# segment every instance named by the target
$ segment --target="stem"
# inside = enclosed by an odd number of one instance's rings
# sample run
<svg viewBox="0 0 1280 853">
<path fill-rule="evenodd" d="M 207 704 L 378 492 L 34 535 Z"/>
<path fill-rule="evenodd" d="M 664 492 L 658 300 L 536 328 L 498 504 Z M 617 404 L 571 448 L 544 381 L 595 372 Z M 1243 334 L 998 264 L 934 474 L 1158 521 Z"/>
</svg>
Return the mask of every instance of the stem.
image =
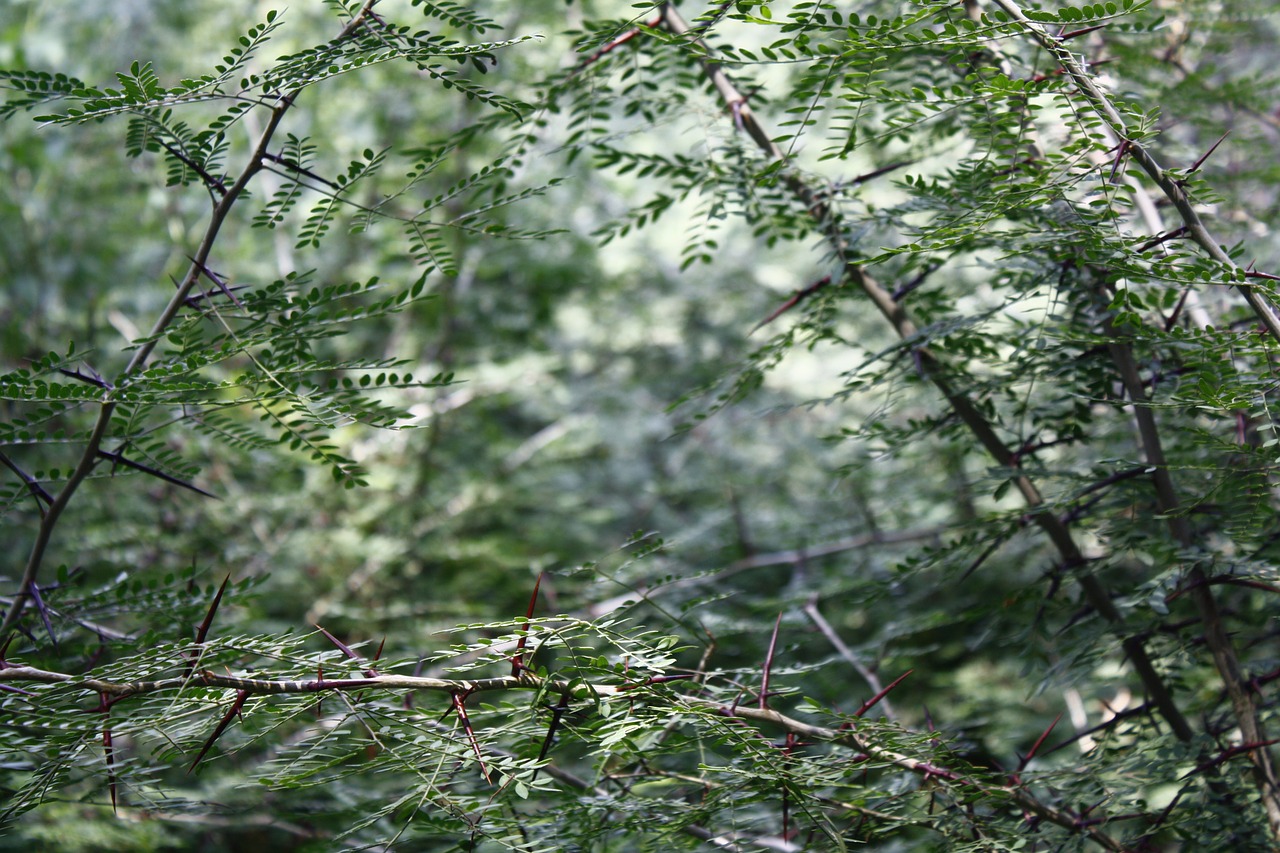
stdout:
<svg viewBox="0 0 1280 853">
<path fill-rule="evenodd" d="M 261 169 L 270 144 L 284 116 L 304 87 L 300 87 L 281 96 L 271 110 L 271 116 L 241 174 L 215 205 L 205 232 L 186 275 L 153 326 L 146 340 L 137 350 L 113 384 L 116 390 L 126 384 L 125 380 L 141 370 L 166 330 L 176 317 L 200 279 L 202 269 L 207 263 L 222 225 L 251 180 Z M 98 452 L 105 437 L 118 402 L 112 399 L 112 390 L 103 395 L 98 416 L 76 467 L 43 516 L 24 571 L 18 592 L 0 624 L 0 636 L 7 636 L 16 625 L 30 596 L 30 590 L 39 575 L 48 547 L 61 516 L 80 486 L 98 462 Z M 361 27 L 378 0 L 366 0 L 360 11 L 344 28 L 336 39 L 345 40 Z"/>
<path fill-rule="evenodd" d="M 1184 550 L 1194 548 L 1195 539 L 1190 526 L 1180 508 L 1180 502 L 1163 449 L 1158 427 L 1132 349 L 1121 339 L 1119 331 L 1108 320 L 1106 331 L 1115 341 L 1108 345 L 1122 382 L 1130 399 L 1144 454 L 1152 470 L 1152 478 L 1160 513 L 1166 520 L 1172 539 Z M 1244 742 L 1252 744 L 1266 744 L 1268 740 L 1251 691 L 1242 672 L 1234 646 L 1227 632 L 1206 574 L 1201 564 L 1195 563 L 1188 570 L 1186 584 L 1199 613 L 1204 637 L 1229 698 Z M 1280 786 L 1270 752 L 1264 745 L 1248 751 L 1255 781 L 1273 834 L 1280 839 Z"/>
<path fill-rule="evenodd" d="M 1187 229 L 1186 234 L 1209 255 L 1239 277 L 1243 279 L 1245 272 L 1226 252 L 1205 226 L 1180 183 L 1164 169 L 1143 144 L 1132 138 L 1125 120 L 1078 59 L 1064 45 L 1063 41 L 1051 35 L 1039 24 L 1028 19 L 1013 0 L 993 0 L 999 7 L 1025 29 L 1061 66 L 1096 113 L 1127 148 L 1128 152 L 1166 196 L 1178 212 Z M 1271 305 L 1262 296 L 1254 285 L 1236 284 L 1251 308 L 1274 339 L 1280 342 L 1280 321 Z"/>
<path fill-rule="evenodd" d="M 578 680 L 564 681 L 539 677 L 526 670 L 520 675 L 468 680 L 392 675 L 347 679 L 284 680 L 246 679 L 207 671 L 158 681 L 123 683 L 79 678 L 68 674 L 23 666 L 0 667 L 0 683 L 17 682 L 63 685 L 116 698 L 183 689 L 192 684 L 234 689 L 248 695 L 269 695 L 399 689 L 436 691 L 455 695 L 491 691 L 529 690 L 561 693 L 588 699 L 628 692 L 634 685 L 601 685 Z M 1048 805 L 1016 784 L 995 785 L 878 744 L 855 730 L 814 725 L 770 709 L 731 705 L 720 701 L 680 695 L 673 700 L 692 711 L 773 724 L 793 734 L 845 747 L 908 771 L 968 788 L 985 795 L 1007 798 L 1027 811 L 1074 832 L 1083 833 L 1107 850 L 1122 851 L 1129 849 L 1113 838 L 1069 812 Z M 702 829 L 691 834 L 705 841 L 724 841 Z M 575 788 L 591 789 L 586 781 L 574 781 Z"/>
<path fill-rule="evenodd" d="M 831 207 L 814 192 L 793 169 L 782 175 L 787 186 L 821 226 L 838 257 L 843 258 L 845 278 L 858 286 L 905 341 L 919 333 L 903 303 L 895 302 L 891 295 L 864 267 L 847 258 L 847 247 L 840 221 Z M 1102 583 L 1092 574 L 1081 569 L 1086 561 L 1065 523 L 1045 506 L 1045 500 L 1032 480 L 1021 472 L 1012 479 L 1027 505 L 1033 509 L 1032 521 L 1047 535 L 1067 567 L 1073 569 L 1088 604 L 1118 630 L 1124 621 Z M 950 385 L 943 362 L 926 346 L 914 347 L 922 370 L 981 445 L 1000 465 L 1015 471 L 1019 464 L 1014 452 L 1004 444 L 992 424 L 973 401 Z M 1122 647 L 1151 698 L 1180 741 L 1189 741 L 1194 734 L 1138 637 L 1121 636 Z M 768 156 L 785 162 L 785 156 L 754 116 L 745 99 L 715 60 L 710 47 L 697 38 L 705 73 L 740 121 L 743 128 Z M 670 3 L 663 6 L 664 25 L 677 36 L 690 35 L 689 26 Z"/>
</svg>

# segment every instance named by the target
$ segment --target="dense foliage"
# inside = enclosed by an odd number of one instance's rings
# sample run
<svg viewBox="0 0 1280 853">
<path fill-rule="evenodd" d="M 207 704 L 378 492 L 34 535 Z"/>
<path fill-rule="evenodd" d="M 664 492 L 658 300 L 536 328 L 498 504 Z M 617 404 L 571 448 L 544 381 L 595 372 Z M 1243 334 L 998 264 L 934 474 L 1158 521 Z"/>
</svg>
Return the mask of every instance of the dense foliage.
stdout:
<svg viewBox="0 0 1280 853">
<path fill-rule="evenodd" d="M 1070 5 L 994 2 L 738 3 L 637 5 L 334 0 L 242 18 L 244 4 L 136 0 L 86 15 L 70 6 L 14 4 L 0 14 L 0 281 L 0 504 L 4 510 L 0 648 L 2 849 L 809 850 L 1263 850 L 1280 844 L 1280 785 L 1273 762 L 1280 542 L 1272 417 L 1280 247 L 1272 236 L 1280 79 L 1267 58 L 1276 23 L 1267 3 L 1140 0 Z"/>
</svg>

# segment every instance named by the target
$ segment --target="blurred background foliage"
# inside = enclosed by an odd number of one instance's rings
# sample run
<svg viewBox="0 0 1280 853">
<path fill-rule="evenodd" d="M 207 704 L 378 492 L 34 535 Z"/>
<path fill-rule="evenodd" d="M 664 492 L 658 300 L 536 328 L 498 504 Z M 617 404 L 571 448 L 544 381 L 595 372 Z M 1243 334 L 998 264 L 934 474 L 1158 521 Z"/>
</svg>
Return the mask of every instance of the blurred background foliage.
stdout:
<svg viewBox="0 0 1280 853">
<path fill-rule="evenodd" d="M 489 212 L 502 226 L 551 236 L 515 240 L 461 227 L 443 232 L 450 268 L 427 275 L 429 299 L 357 324 L 322 344 L 329 358 L 401 359 L 416 376 L 454 375 L 450 385 L 385 392 L 414 416 L 402 429 L 340 428 L 334 443 L 367 471 L 367 487 L 336 489 L 329 471 L 282 447 L 236 451 L 193 429 L 168 429 L 162 438 L 214 500 L 132 471 L 103 469 L 78 494 L 49 559 L 60 580 L 46 592 L 52 607 L 139 637 L 188 638 L 224 574 L 237 583 L 216 625 L 224 636 L 325 628 L 349 643 L 386 641 L 388 658 L 417 658 L 443 647 L 454 625 L 519 617 L 541 571 L 544 613 L 606 614 L 646 590 L 653 600 L 624 610 L 635 621 L 697 643 L 680 660 L 692 668 L 708 648 L 717 669 L 758 673 L 775 616 L 783 612 L 778 664 L 813 702 L 850 713 L 873 693 L 803 611 L 814 605 L 883 683 L 913 670 L 891 699 L 904 725 L 948 731 L 956 755 L 979 766 L 1015 766 L 1057 712 L 1077 707 L 1087 726 L 1127 700 L 1118 660 L 1056 633 L 1078 617 L 1079 599 L 1045 595 L 1053 559 L 1000 486 L 1008 477 L 957 437 L 957 426 L 904 359 L 878 358 L 896 342 L 884 321 L 848 300 L 819 301 L 752 332 L 784 299 L 832 271 L 814 232 L 776 241 L 753 228 L 752 209 L 778 200 L 734 198 L 728 187 L 750 148 L 709 91 L 670 101 L 660 87 L 618 96 L 619 78 L 573 79 L 583 58 L 650 12 L 610 3 L 469 3 L 501 24 L 499 37 L 538 34 L 539 41 L 498 52 L 483 85 L 537 107 L 521 125 L 395 64 L 367 68 L 305 92 L 284 129 L 317 145 L 313 171 L 333 175 L 364 150 L 390 148 L 390 164 L 360 200 L 372 204 L 411 167 L 414 152 L 446 146 L 438 166 L 403 203 L 411 207 L 505 157 L 503 189 L 545 187 L 543 194 Z M 167 187 L 160 157 L 126 158 L 123 121 L 40 127 L 19 115 L 0 128 L 0 366 L 13 371 L 72 340 L 93 369 L 112 376 L 168 299 L 205 224 L 208 203 L 198 187 Z M 1275 69 L 1263 52 L 1275 33 L 1267 4 L 1227 3 L 1212 20 L 1174 12 L 1160 35 L 1109 44 L 1134 102 L 1166 109 L 1165 154 L 1185 164 L 1229 126 L 1230 151 L 1206 164 L 1207 182 L 1225 195 L 1219 233 L 1248 242 L 1261 268 L 1275 268 L 1276 164 L 1250 153 L 1275 146 Z M 265 756 L 246 752 L 189 776 L 168 772 L 170 790 L 191 800 L 168 821 L 114 821 L 100 781 L 89 778 L 64 798 L 25 815 L 0 838 L 4 849 L 301 849 L 363 796 L 361 777 L 325 788 L 267 791 L 242 785 L 241 769 Z M 273 3 L 151 0 L 80 4 L 9 1 L 0 6 L 0 66 L 59 69 L 88 81 L 108 81 L 141 58 L 168 82 L 206 72 Z M 401 229 L 379 221 L 358 234 L 336 226 L 317 249 L 294 245 L 308 202 L 275 231 L 250 226 L 281 177 L 264 172 L 224 230 L 211 265 L 235 284 L 257 285 L 310 269 L 326 284 L 378 277 L 405 285 L 420 275 Z M 665 178 L 621 173 L 579 131 L 583 115 L 605 126 L 616 150 L 690 153 L 729 178 L 673 205 L 655 224 L 619 232 L 639 206 L 673 189 Z M 916 174 L 940 174 L 965 145 L 945 129 L 857 148 L 823 174 L 834 183 L 912 157 Z M 989 273 L 1019 247 L 990 244 L 950 266 L 946 296 L 922 292 L 913 307 L 927 318 L 962 305 L 971 316 L 1006 306 Z M 903 187 L 883 177 L 847 201 L 865 221 L 867 245 L 890 245 L 911 217 Z M 1021 388 L 1042 423 L 1093 429 L 1079 402 L 1112 380 L 1082 365 L 1061 397 Z M 332 36 L 336 3 L 303 2 L 291 8 L 265 56 L 295 51 Z M 1127 426 L 1100 426 L 1082 464 L 1048 473 L 1078 487 L 1129 452 Z M 11 489 L 0 577 L 20 578 L 35 509 Z M 949 340 L 993 390 L 1015 383 L 1022 353 L 981 349 L 960 335 Z M 93 632 L 62 622 L 45 660 L 88 666 L 104 655 Z M 785 64 L 758 69 L 756 111 L 779 123 L 793 104 L 772 102 L 804 73 Z M 1031 300 L 995 320 L 1004 341 L 1035 336 L 1040 315 L 1073 308 Z M 5 450 L 28 472 L 71 465 L 75 448 L 10 446 Z M 1150 497 L 1121 489 L 1093 510 L 1100 517 L 1146 512 Z M 1175 676 L 1200 692 L 1216 690 L 1203 666 L 1189 662 Z M 1149 61 L 1161 41 L 1189 72 L 1179 78 Z M 255 125 L 248 119 L 232 136 L 229 163 L 245 152 Z M 900 280 L 922 272 L 919 258 L 887 261 Z M 1201 428 L 1225 441 L 1235 424 L 1221 419 Z M 817 145 L 800 151 L 806 167 L 821 169 Z M 461 196 L 441 211 L 457 217 L 474 198 Z M 384 3 L 388 19 L 411 13 L 408 3 Z M 0 420 L 17 417 L 18 404 L 4 400 Z"/>
</svg>

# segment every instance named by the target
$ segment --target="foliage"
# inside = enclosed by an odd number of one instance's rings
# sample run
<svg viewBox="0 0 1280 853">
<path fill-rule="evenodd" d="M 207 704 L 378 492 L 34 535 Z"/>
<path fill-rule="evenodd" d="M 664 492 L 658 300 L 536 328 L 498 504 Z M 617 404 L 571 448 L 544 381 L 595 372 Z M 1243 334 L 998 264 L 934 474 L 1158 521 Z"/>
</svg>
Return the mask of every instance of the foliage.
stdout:
<svg viewBox="0 0 1280 853">
<path fill-rule="evenodd" d="M 352 2 L 232 22 L 224 5 L 155 2 L 116 51 L 39 56 L 102 25 L 24 6 L 0 33 L 5 122 L 0 375 L 0 497 L 9 548 L 0 654 L 2 847 L 510 850 L 1004 850 L 1268 849 L 1280 838 L 1280 787 L 1273 764 L 1277 504 L 1272 476 L 1277 247 L 1265 223 L 1277 200 L 1272 166 L 1248 151 L 1275 143 L 1276 73 L 1261 60 L 1274 23 L 1261 5 L 1124 1 L 1054 7 L 971 2 L 643 5 L 632 18 L 597 18 L 591 5 Z"/>
</svg>

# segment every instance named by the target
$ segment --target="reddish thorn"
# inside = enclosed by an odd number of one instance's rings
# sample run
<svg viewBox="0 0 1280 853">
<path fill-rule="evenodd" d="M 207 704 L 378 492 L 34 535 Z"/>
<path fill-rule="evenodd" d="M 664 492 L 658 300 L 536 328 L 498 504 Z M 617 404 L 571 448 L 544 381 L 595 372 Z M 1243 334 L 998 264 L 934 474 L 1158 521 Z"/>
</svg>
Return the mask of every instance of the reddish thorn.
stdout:
<svg viewBox="0 0 1280 853">
<path fill-rule="evenodd" d="M 353 660 L 362 660 L 361 656 L 351 648 L 321 626 L 317 625 L 315 627 L 322 633 L 349 658 Z M 378 674 L 374 668 L 370 667 L 363 670 L 364 675 L 370 678 L 377 677 Z"/>
<path fill-rule="evenodd" d="M 1103 28 L 1107 25 L 1105 23 L 1095 25 L 1080 29 L 1067 33 L 1060 34 L 1057 38 L 1058 41 L 1065 41 Z"/>
<path fill-rule="evenodd" d="M 855 717 L 861 717 L 869 710 L 877 704 L 891 691 L 911 674 L 914 670 L 908 670 L 865 702 L 854 714 Z"/>
<path fill-rule="evenodd" d="M 752 334 L 764 326 L 767 325 L 805 299 L 832 283 L 829 275 L 798 291 L 778 308 L 752 328 L 748 335 Z"/>
<path fill-rule="evenodd" d="M 1132 144 L 1128 139 L 1120 141 L 1108 180 L 1109 183 L 1114 183 L 1125 154 L 1127 154 Z"/>
<path fill-rule="evenodd" d="M 493 784 L 484 761 L 479 744 L 465 708 L 465 700 L 469 693 L 455 693 L 451 694 L 453 706 L 458 715 L 480 767 L 483 776 L 486 782 Z"/>
<path fill-rule="evenodd" d="M 1186 175 L 1194 174 L 1199 169 L 1207 159 L 1226 138 L 1231 131 L 1228 128 L 1218 139 L 1200 158 L 1195 161 L 1191 167 L 1187 170 Z"/>
<path fill-rule="evenodd" d="M 337 638 L 321 626 L 317 624 L 315 627 L 348 657 L 353 659 L 357 657 L 356 653 L 346 644 Z"/>
<path fill-rule="evenodd" d="M 187 770 L 188 775 L 194 770 L 235 717 L 239 714 L 249 694 L 244 690 L 238 690 L 235 700 L 199 753 Z"/>
<path fill-rule="evenodd" d="M 607 43 L 581 62 L 574 72 L 575 74 L 595 62 L 608 53 L 623 45 L 643 32 L 643 27 L 634 27 L 626 32 Z M 662 24 L 662 16 L 658 15 L 643 25 L 648 28 L 654 28 Z"/>
<path fill-rule="evenodd" d="M 769 695 L 769 684 L 771 676 L 771 671 L 774 660 L 781 619 L 783 614 L 779 612 L 767 651 L 763 669 L 762 681 L 759 702 L 759 709 L 767 709 L 767 702 Z"/>
<path fill-rule="evenodd" d="M 102 738 L 109 790 L 114 814 L 118 815 L 118 790 L 115 772 L 115 763 L 112 733 L 106 716 L 111 703 L 106 693 L 100 693 L 100 705 L 98 710 L 104 715 L 104 721 Z"/>
<path fill-rule="evenodd" d="M 536 607 L 541 581 L 546 571 L 540 571 L 535 581 L 535 585 L 526 611 L 525 622 L 523 628 L 524 633 L 517 642 L 515 654 L 511 657 L 512 667 L 512 677 L 518 676 L 524 665 L 524 657 L 523 652 L 527 645 L 527 634 L 529 627 L 529 621 L 532 617 Z"/>
<path fill-rule="evenodd" d="M 1243 744 L 1226 749 L 1222 754 L 1202 764 L 1180 777 L 1180 782 L 1196 774 L 1218 766 L 1232 759 L 1244 754 L 1271 746 L 1280 742 L 1279 737 L 1260 742 Z"/>
<path fill-rule="evenodd" d="M 230 573 L 227 574 L 217 592 L 207 611 L 205 616 L 197 630 L 195 641 L 197 645 L 204 643 L 208 632 L 230 579 Z M 184 677 L 190 677 L 195 664 L 196 655 L 191 653 Z"/>
<path fill-rule="evenodd" d="M 1019 764 L 1019 771 L 1023 770 L 1034 756 L 1056 726 L 1063 716 L 1061 712 L 1048 727 L 1044 731 L 1034 744 L 1026 755 L 1022 759 Z"/>
</svg>

